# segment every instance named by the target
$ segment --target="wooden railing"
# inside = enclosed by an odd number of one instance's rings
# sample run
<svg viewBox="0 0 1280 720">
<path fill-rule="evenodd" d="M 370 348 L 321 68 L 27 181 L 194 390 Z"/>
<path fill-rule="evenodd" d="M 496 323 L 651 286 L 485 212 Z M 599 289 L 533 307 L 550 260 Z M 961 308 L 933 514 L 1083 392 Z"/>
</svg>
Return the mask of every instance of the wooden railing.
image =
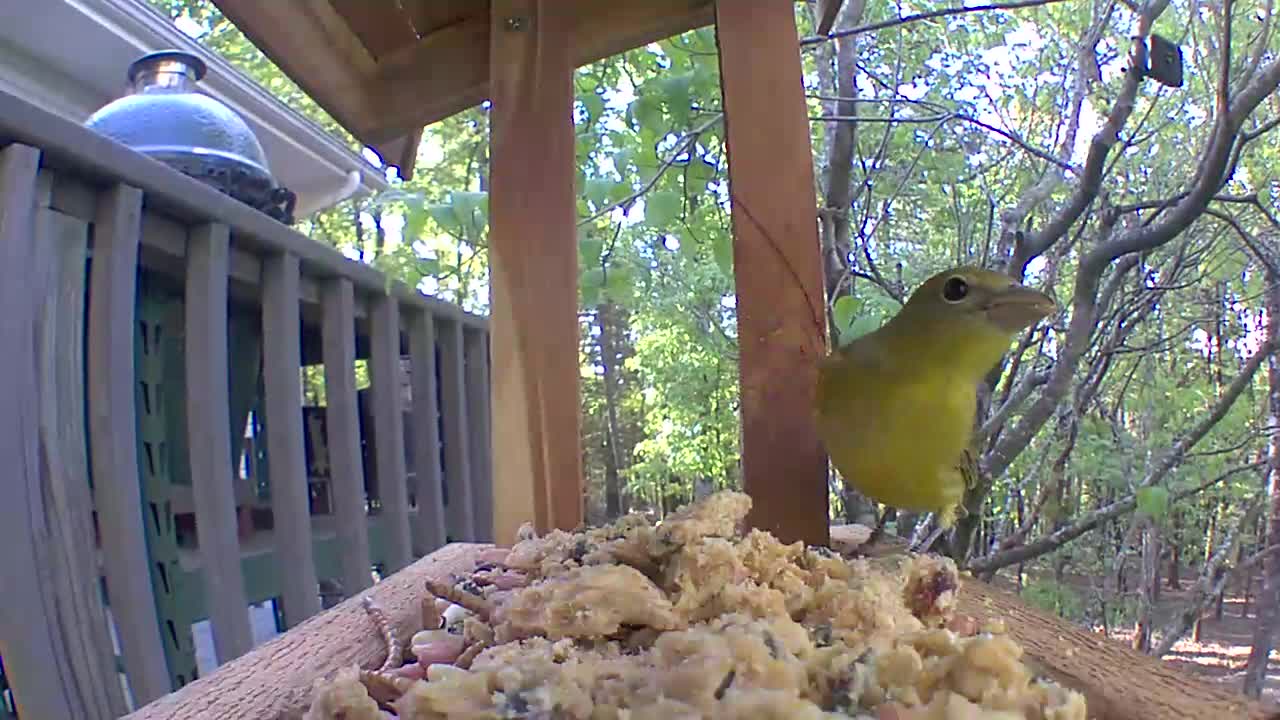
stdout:
<svg viewBox="0 0 1280 720">
<path fill-rule="evenodd" d="M 190 624 L 208 618 L 218 664 L 244 654 L 254 644 L 249 605 L 274 598 L 283 612 L 277 627 L 289 628 L 322 609 L 322 583 L 349 597 L 372 584 L 374 569 L 388 575 L 449 541 L 487 541 L 492 524 L 487 320 L 402 286 L 190 178 L 81 127 L 0 92 L 0 564 L 0 662 L 22 718 L 114 718 L 195 678 Z M 304 427 L 302 367 L 323 363 L 323 434 Z M 367 355 L 370 381 L 368 412 L 362 416 L 355 364 Z M 266 481 L 243 479 L 240 460 L 247 452 Z M 412 407 L 405 407 L 403 358 L 408 358 Z"/>
</svg>

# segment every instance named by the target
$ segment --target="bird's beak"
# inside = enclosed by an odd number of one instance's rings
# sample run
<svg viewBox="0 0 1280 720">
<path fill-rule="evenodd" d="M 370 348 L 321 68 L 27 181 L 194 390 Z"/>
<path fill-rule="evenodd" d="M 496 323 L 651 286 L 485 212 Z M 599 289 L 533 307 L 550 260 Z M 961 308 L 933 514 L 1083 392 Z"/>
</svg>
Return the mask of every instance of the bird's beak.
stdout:
<svg viewBox="0 0 1280 720">
<path fill-rule="evenodd" d="M 993 294 L 986 305 L 985 312 L 991 322 L 1007 332 L 1017 332 L 1034 324 L 1044 318 L 1055 313 L 1058 309 L 1057 303 L 1048 294 L 1016 283 Z"/>
</svg>

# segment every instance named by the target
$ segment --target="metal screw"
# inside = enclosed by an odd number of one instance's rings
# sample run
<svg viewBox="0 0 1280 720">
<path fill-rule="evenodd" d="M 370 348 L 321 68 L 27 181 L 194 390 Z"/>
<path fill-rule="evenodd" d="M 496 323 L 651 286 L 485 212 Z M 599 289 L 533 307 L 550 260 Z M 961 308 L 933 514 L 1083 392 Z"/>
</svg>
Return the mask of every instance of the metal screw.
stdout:
<svg viewBox="0 0 1280 720">
<path fill-rule="evenodd" d="M 526 18 L 515 16 L 517 17 L 509 17 L 505 19 L 504 24 L 507 31 L 519 32 L 524 30 L 526 26 Z"/>
</svg>

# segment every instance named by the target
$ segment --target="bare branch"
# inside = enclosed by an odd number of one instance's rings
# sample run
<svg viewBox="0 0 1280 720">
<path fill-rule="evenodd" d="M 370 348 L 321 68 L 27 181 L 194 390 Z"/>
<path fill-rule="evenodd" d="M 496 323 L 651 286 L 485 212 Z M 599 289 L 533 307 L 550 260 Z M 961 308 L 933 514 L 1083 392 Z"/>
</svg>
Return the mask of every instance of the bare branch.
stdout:
<svg viewBox="0 0 1280 720">
<path fill-rule="evenodd" d="M 876 31 L 920 21 L 976 12 L 999 10 L 1011 10 L 1035 7 L 1061 2 L 1063 0 L 1020 0 L 1015 2 L 999 3 L 956 7 L 910 15 L 842 30 L 824 35 L 805 37 L 800 42 L 801 47 L 809 46 L 833 40 Z"/>
<path fill-rule="evenodd" d="M 1067 543 L 1136 509 L 1137 505 L 1136 495 L 1131 495 L 1093 511 L 1071 523 L 1031 543 L 972 560 L 965 567 L 975 574 L 993 572 L 1005 567 L 1031 560 L 1054 551 Z M 1209 481 L 1189 489 L 1171 494 L 1170 502 L 1175 502 L 1202 492 L 1240 473 L 1263 467 L 1266 461 L 1258 461 L 1235 467 Z"/>
<path fill-rule="evenodd" d="M 930 123 L 946 123 L 952 121 L 960 121 L 978 126 L 1007 139 L 1029 154 L 1054 165 L 1069 173 L 1078 173 L 1077 169 L 1069 163 L 1044 150 L 1037 148 L 1026 141 L 1016 133 L 995 126 L 963 113 L 953 112 L 919 117 L 835 115 L 809 116 L 811 121 L 855 123 L 925 124 Z"/>
<path fill-rule="evenodd" d="M 1239 564 L 1229 572 L 1225 570 L 1224 565 L 1229 556 L 1235 553 L 1248 529 L 1257 518 L 1265 504 L 1259 499 L 1253 502 L 1237 524 L 1206 562 L 1186 604 L 1166 626 L 1161 635 L 1160 643 L 1151 650 L 1150 654 L 1158 658 L 1168 654 L 1173 647 L 1194 625 L 1216 595 L 1221 592 L 1230 576 L 1249 570 L 1271 552 L 1280 550 L 1280 546 L 1272 546 L 1254 554 Z"/>
<path fill-rule="evenodd" d="M 1009 393 L 1007 398 L 996 411 L 991 414 L 983 424 L 976 435 L 975 442 L 983 442 L 993 434 L 999 426 L 1003 424 L 1013 412 L 1027 400 L 1035 390 L 1048 382 L 1050 374 L 1045 372 L 1027 374 L 1015 385 Z"/>
</svg>

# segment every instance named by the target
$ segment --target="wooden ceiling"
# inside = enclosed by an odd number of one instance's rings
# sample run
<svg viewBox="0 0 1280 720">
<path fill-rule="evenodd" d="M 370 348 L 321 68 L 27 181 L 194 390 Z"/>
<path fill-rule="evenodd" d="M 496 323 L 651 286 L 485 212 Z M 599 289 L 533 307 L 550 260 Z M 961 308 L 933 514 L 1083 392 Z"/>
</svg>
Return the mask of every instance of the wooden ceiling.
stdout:
<svg viewBox="0 0 1280 720">
<path fill-rule="evenodd" d="M 377 150 L 386 162 L 399 167 L 403 177 L 411 177 L 418 141 L 423 127 L 483 102 L 488 97 L 490 28 L 506 26 L 507 18 L 492 18 L 488 0 L 213 0 L 222 13 L 328 113 L 359 140 Z M 557 0 L 574 18 L 575 60 L 580 66 L 714 22 L 714 0 Z"/>
</svg>

